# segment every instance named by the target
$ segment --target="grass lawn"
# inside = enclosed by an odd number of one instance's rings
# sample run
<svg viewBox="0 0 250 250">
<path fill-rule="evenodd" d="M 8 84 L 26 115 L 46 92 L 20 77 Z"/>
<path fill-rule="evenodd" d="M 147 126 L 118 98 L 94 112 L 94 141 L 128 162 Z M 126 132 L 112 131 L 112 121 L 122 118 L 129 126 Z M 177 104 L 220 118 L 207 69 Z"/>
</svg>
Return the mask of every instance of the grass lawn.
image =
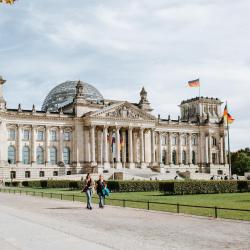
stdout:
<svg viewBox="0 0 250 250">
<path fill-rule="evenodd" d="M 168 204 L 159 204 L 149 203 L 150 210 L 173 212 L 177 212 L 177 208 L 176 204 L 180 203 L 179 211 L 182 213 L 213 217 L 215 213 L 215 209 L 207 208 L 193 208 L 182 206 L 181 205 L 191 205 L 215 207 L 215 206 L 223 208 L 250 209 L 250 193 L 239 193 L 217 194 L 186 195 L 178 195 L 166 196 L 159 192 L 133 192 L 129 193 L 112 193 L 106 200 L 106 205 L 122 206 L 146 209 L 148 209 L 148 201 L 151 202 L 170 203 Z M 44 197 L 68 200 L 82 201 L 86 201 L 85 194 L 81 193 L 80 191 L 64 189 L 53 189 L 15 188 L 11 188 L 12 192 L 16 190 L 28 191 L 30 195 L 43 196 Z M 218 209 L 218 217 L 245 220 L 250 220 L 250 212 L 229 211 Z M 94 202 L 98 203 L 98 197 L 94 194 Z M 143 202 L 137 202 L 139 201 L 145 201 Z M 128 200 L 130 201 L 123 201 Z"/>
</svg>

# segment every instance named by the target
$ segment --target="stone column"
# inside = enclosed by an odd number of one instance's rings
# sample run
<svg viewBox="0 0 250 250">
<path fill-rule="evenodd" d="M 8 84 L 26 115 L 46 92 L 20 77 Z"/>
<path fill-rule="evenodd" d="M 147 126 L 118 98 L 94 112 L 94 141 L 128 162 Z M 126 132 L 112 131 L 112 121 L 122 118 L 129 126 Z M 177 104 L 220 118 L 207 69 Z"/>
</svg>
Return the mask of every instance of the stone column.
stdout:
<svg viewBox="0 0 250 250">
<path fill-rule="evenodd" d="M 103 128 L 103 155 L 104 169 L 109 169 L 110 167 L 110 165 L 108 161 L 108 156 L 109 152 L 108 147 L 108 128 L 109 127 L 105 126 Z"/>
<path fill-rule="evenodd" d="M 61 126 L 59 129 L 59 145 L 58 152 L 59 156 L 58 160 L 62 162 L 63 162 L 63 129 Z M 74 138 L 74 135 L 71 137 Z"/>
<path fill-rule="evenodd" d="M 177 163 L 180 164 L 182 164 L 182 152 L 181 137 L 181 133 L 178 133 L 178 152 L 177 156 L 178 154 L 178 159 Z"/>
<path fill-rule="evenodd" d="M 133 153 L 133 129 L 130 127 L 129 126 L 128 133 L 128 148 L 129 164 L 129 168 L 134 168 L 135 164 L 134 166 Z"/>
<path fill-rule="evenodd" d="M 21 125 L 18 125 L 18 129 L 17 142 L 18 140 L 17 147 L 17 163 L 22 163 L 22 129 Z"/>
<path fill-rule="evenodd" d="M 48 126 L 46 126 L 45 135 L 45 163 L 48 164 L 49 164 L 50 160 L 49 151 L 50 153 L 50 130 Z"/>
<path fill-rule="evenodd" d="M 116 168 L 121 168 L 122 166 L 120 158 L 120 128 L 118 127 L 116 127 Z"/>
<path fill-rule="evenodd" d="M 91 126 L 90 132 L 91 134 L 91 163 L 92 165 L 96 165 L 96 160 L 95 145 L 95 131 L 96 127 L 95 126 Z"/>
<path fill-rule="evenodd" d="M 162 165 L 162 143 L 161 132 L 159 132 L 158 135 L 158 150 L 159 164 Z"/>
<path fill-rule="evenodd" d="M 122 163 L 125 164 L 126 162 L 126 131 L 124 130 L 123 129 L 122 134 L 123 145 L 122 150 Z"/>
<path fill-rule="evenodd" d="M 172 139 L 170 131 L 168 134 L 168 161 L 169 165 L 172 165 L 173 164 L 172 159 Z"/>
<path fill-rule="evenodd" d="M 212 142 L 210 134 L 208 137 L 208 147 L 209 159 L 209 163 L 212 164 L 213 164 L 212 159 Z"/>
<path fill-rule="evenodd" d="M 154 129 L 151 129 L 151 163 L 153 167 L 155 164 L 155 133 Z"/>
<path fill-rule="evenodd" d="M 31 163 L 34 164 L 36 163 L 36 130 L 34 126 L 32 126 L 32 130 L 31 135 L 32 136 L 31 143 Z"/>
<path fill-rule="evenodd" d="M 190 134 L 188 134 L 188 164 L 192 164 L 192 143 L 191 138 L 192 140 L 192 135 Z"/>
<path fill-rule="evenodd" d="M 142 128 L 140 128 L 140 164 L 141 166 L 139 167 L 143 168 L 146 167 L 145 162 L 145 151 L 144 136 L 144 129 Z"/>
</svg>

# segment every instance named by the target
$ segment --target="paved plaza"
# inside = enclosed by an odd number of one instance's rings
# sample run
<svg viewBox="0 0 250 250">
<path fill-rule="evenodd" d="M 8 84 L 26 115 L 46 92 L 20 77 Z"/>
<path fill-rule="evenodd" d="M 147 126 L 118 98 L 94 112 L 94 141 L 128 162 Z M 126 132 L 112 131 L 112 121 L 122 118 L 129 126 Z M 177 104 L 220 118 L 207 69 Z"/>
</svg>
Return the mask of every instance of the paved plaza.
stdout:
<svg viewBox="0 0 250 250">
<path fill-rule="evenodd" d="M 49 250 L 50 249 L 118 249 L 151 249 L 235 249 L 249 249 L 250 243 L 250 222 L 243 222 L 227 220 L 203 218 L 157 212 L 153 212 L 128 208 L 112 207 L 107 207 L 103 210 L 96 207 L 91 211 L 84 208 L 85 205 L 81 203 L 47 199 L 36 197 L 0 193 L 0 249 L 5 250 L 28 249 L 36 250 L 43 249 Z"/>
</svg>

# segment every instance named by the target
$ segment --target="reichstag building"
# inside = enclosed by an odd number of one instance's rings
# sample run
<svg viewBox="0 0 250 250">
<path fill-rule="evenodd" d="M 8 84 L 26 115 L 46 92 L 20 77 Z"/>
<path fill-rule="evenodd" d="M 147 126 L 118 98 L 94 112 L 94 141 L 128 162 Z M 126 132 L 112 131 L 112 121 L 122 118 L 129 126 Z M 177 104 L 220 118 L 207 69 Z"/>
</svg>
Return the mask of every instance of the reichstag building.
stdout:
<svg viewBox="0 0 250 250">
<path fill-rule="evenodd" d="M 153 109 L 150 104 L 146 90 L 142 88 L 137 104 L 128 101 L 112 100 L 106 99 L 93 85 L 80 81 L 67 81 L 56 86 L 49 92 L 43 103 L 41 110 L 37 110 L 34 104 L 31 110 L 24 110 L 20 104 L 17 109 L 9 108 L 4 98 L 3 88 L 6 81 L 0 76 L 0 179 L 16 179 L 35 178 L 79 174 L 88 172 L 95 173 L 111 172 L 111 168 L 120 169 L 133 169 L 137 168 L 143 170 L 149 168 L 157 172 L 166 174 L 180 172 L 220 174 L 229 174 L 229 169 L 226 158 L 225 139 L 226 133 L 222 118 L 221 107 L 222 103 L 219 99 L 204 97 L 190 99 L 180 102 L 180 115 L 176 121 L 168 117 L 164 119 L 159 116 L 155 117 L 152 113 Z"/>
</svg>

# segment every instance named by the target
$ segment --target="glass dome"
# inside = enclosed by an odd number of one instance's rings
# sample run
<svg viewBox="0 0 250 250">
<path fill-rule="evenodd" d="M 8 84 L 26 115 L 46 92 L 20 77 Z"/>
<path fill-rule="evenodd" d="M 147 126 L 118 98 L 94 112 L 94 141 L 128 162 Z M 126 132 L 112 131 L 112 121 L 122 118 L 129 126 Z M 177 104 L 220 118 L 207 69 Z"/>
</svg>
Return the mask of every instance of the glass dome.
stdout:
<svg viewBox="0 0 250 250">
<path fill-rule="evenodd" d="M 51 90 L 45 99 L 42 106 L 42 111 L 47 111 L 45 110 L 54 111 L 58 111 L 60 107 L 62 107 L 70 103 L 72 103 L 74 98 L 76 94 L 76 86 L 79 81 L 67 81 L 65 82 L 60 84 Z M 83 95 L 85 99 L 94 102 L 98 103 L 104 99 L 100 92 L 94 87 L 91 85 L 87 83 L 80 81 L 81 84 L 83 84 Z"/>
</svg>

